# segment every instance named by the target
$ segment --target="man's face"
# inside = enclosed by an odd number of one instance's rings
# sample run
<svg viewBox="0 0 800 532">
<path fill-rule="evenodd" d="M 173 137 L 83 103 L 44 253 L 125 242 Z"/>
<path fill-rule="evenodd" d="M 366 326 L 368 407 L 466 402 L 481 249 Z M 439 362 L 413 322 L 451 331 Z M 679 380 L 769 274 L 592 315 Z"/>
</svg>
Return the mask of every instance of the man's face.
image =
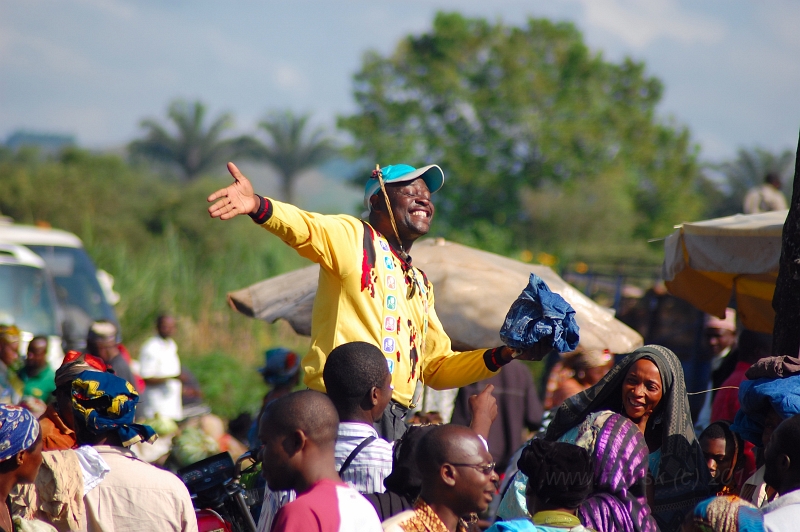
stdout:
<svg viewBox="0 0 800 532">
<path fill-rule="evenodd" d="M 424 235 L 429 232 L 435 209 L 431 198 L 431 194 L 426 184 L 421 177 L 409 182 L 395 185 L 387 185 L 386 190 L 390 200 L 398 231 L 401 238 L 416 238 Z M 383 194 L 379 192 L 379 199 Z"/>
<path fill-rule="evenodd" d="M 292 466 L 293 458 L 297 457 L 292 435 L 278 434 L 279 430 L 271 422 L 268 410 L 262 417 L 259 424 L 259 439 L 262 443 L 258 458 L 262 464 L 261 476 L 265 479 L 270 490 L 275 491 L 293 489 L 296 483 L 295 479 L 298 473 Z"/>
<path fill-rule="evenodd" d="M 765 464 L 764 481 L 770 486 L 779 490 L 785 476 L 789 465 L 787 456 L 780 452 L 781 427 L 779 426 L 771 435 L 770 442 L 766 445 L 764 454 Z"/>
<path fill-rule="evenodd" d="M 725 438 L 703 438 L 700 443 L 709 471 L 713 479 L 724 479 L 728 474 L 732 466 L 734 448 L 726 449 L 726 442 Z"/>
<path fill-rule="evenodd" d="M 459 500 L 469 512 L 481 513 L 487 509 L 496 491 L 499 478 L 493 467 L 489 470 L 488 466 L 493 464 L 492 456 L 486 449 L 481 441 L 476 437 L 465 442 L 461 447 L 460 459 L 453 461 L 460 464 L 471 464 L 455 466 L 457 471 L 454 489 Z"/>
<path fill-rule="evenodd" d="M 159 334 L 162 338 L 169 338 L 173 336 L 175 332 L 176 328 L 176 324 L 174 318 L 170 316 L 165 316 L 160 319 L 157 325 L 157 329 Z"/>
<path fill-rule="evenodd" d="M 118 346 L 115 338 L 113 337 L 99 338 L 95 341 L 96 353 L 100 358 L 107 362 L 109 362 L 119 354 Z"/>
<path fill-rule="evenodd" d="M 12 365 L 18 359 L 19 341 L 15 341 L 13 342 L 0 342 L 0 360 L 8 366 Z"/>
<path fill-rule="evenodd" d="M 43 369 L 47 363 L 46 357 L 47 353 L 47 340 L 42 338 L 32 340 L 28 347 L 27 357 L 25 363 L 26 368 L 30 371 L 37 371 Z"/>
<path fill-rule="evenodd" d="M 726 329 L 714 328 L 707 328 L 705 331 L 706 340 L 711 351 L 714 356 L 718 355 L 728 348 L 732 347 L 735 340 L 735 332 Z"/>
<path fill-rule="evenodd" d="M 59 416 L 66 426 L 72 430 L 75 430 L 74 413 L 72 409 L 71 382 L 57 387 L 54 393 L 56 400 L 56 407 Z"/>
<path fill-rule="evenodd" d="M 379 391 L 377 406 L 373 409 L 377 417 L 374 421 L 379 421 L 384 411 L 390 402 L 393 392 L 392 379 L 392 375 L 387 371 L 383 386 Z"/>
</svg>

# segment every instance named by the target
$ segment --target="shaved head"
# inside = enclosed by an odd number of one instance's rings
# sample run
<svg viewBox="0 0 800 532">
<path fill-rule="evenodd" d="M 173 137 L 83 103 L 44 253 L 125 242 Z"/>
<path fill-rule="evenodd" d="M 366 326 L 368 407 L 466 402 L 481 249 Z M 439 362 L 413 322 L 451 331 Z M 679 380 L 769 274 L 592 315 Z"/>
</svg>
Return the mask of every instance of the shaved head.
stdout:
<svg viewBox="0 0 800 532">
<path fill-rule="evenodd" d="M 420 497 L 427 503 L 447 507 L 457 516 L 486 511 L 495 494 L 499 478 L 495 471 L 491 455 L 483 442 L 473 430 L 467 427 L 455 425 L 440 425 L 430 430 L 421 440 L 417 449 L 417 462 L 422 478 Z"/>
<path fill-rule="evenodd" d="M 299 430 L 303 432 L 307 438 L 320 447 L 333 447 L 337 437 L 339 418 L 336 410 L 333 404 L 325 394 L 311 390 L 304 390 L 289 394 L 268 404 L 261 421 L 262 432 L 271 433 L 277 435 L 286 435 Z"/>
<path fill-rule="evenodd" d="M 438 476 L 440 467 L 446 463 L 476 463 L 482 452 L 485 452 L 485 446 L 474 431 L 468 427 L 457 425 L 447 424 L 435 427 L 427 434 L 420 441 L 416 456 L 418 466 L 424 478 L 427 475 Z"/>
</svg>

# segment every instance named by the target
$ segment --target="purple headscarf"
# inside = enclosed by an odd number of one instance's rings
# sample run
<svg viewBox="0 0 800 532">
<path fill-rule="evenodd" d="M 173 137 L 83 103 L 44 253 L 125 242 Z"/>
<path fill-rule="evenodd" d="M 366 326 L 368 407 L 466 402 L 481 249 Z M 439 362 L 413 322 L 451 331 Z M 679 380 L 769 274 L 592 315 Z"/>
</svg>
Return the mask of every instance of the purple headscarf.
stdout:
<svg viewBox="0 0 800 532">
<path fill-rule="evenodd" d="M 594 491 L 578 509 L 578 515 L 585 526 L 601 532 L 656 532 L 658 528 L 646 500 L 644 487 L 647 474 L 648 448 L 640 431 L 632 422 L 620 415 L 609 411 L 592 413 L 577 429 L 576 440 L 570 442 L 585 448 L 592 454 L 594 467 Z M 570 441 L 571 432 L 562 439 Z"/>
</svg>

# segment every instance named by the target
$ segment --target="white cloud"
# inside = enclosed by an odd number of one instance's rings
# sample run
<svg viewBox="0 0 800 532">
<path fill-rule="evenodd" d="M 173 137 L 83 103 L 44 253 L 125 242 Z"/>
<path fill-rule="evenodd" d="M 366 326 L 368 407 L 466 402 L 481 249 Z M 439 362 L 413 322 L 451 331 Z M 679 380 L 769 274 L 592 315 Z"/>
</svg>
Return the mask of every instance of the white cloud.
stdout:
<svg viewBox="0 0 800 532">
<path fill-rule="evenodd" d="M 589 26 L 594 27 L 612 34 L 634 49 L 640 50 L 659 39 L 673 40 L 683 44 L 708 43 L 717 43 L 726 35 L 725 26 L 718 21 L 682 10 L 676 0 L 576 0 L 583 6 L 585 23 Z"/>
<path fill-rule="evenodd" d="M 284 63 L 276 66 L 274 73 L 275 81 L 279 87 L 285 90 L 300 91 L 304 91 L 308 86 L 308 81 L 306 75 L 300 70 L 294 66 L 289 64 Z"/>
</svg>

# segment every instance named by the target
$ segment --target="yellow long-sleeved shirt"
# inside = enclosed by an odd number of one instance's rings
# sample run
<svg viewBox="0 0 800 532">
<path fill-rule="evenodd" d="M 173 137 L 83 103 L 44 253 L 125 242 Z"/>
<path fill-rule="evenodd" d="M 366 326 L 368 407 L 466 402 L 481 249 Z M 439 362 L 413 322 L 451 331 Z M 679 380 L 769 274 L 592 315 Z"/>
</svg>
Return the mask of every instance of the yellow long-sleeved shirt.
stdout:
<svg viewBox="0 0 800 532">
<path fill-rule="evenodd" d="M 262 226 L 292 247 L 302 256 L 320 264 L 319 283 L 312 313 L 311 348 L 302 360 L 306 385 L 315 390 L 325 391 L 322 375 L 326 357 L 336 346 L 353 341 L 365 341 L 378 346 L 390 362 L 394 389 L 393 399 L 403 405 L 410 406 L 418 379 L 435 389 L 457 388 L 495 375 L 484 360 L 485 350 L 455 352 L 435 312 L 433 290 L 430 283 L 425 283 L 426 295 L 419 289 L 410 300 L 406 295 L 407 286 L 400 259 L 390 252 L 382 253 L 384 240 L 379 233 L 354 217 L 346 215 L 323 215 L 307 212 L 288 204 L 268 199 L 273 213 Z M 425 312 L 425 297 L 428 304 L 427 320 L 428 325 L 422 350 Z M 397 316 L 396 327 L 384 323 L 388 313 Z M 424 273 L 415 268 L 417 277 L 422 282 Z M 419 359 L 414 361 L 415 351 Z"/>
</svg>

